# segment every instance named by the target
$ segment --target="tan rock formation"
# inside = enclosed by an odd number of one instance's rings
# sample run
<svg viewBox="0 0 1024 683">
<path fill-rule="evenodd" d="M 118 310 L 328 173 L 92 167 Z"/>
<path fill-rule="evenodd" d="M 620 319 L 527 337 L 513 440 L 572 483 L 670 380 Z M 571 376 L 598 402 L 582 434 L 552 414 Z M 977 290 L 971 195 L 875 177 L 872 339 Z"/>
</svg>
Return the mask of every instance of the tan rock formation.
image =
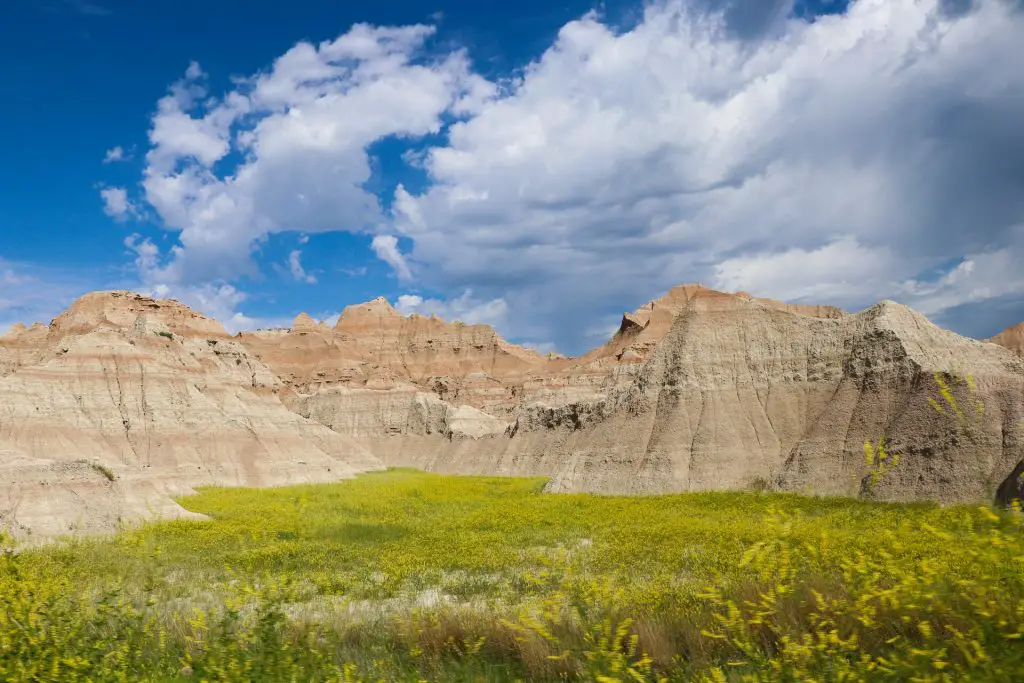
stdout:
<svg viewBox="0 0 1024 683">
<path fill-rule="evenodd" d="M 217 323 L 173 301 L 159 301 L 126 292 L 100 292 L 82 298 L 44 330 L 17 331 L 0 341 L 0 347 L 17 360 L 0 381 L 0 526 L 12 527 L 20 536 L 54 535 L 75 530 L 103 530 L 154 514 L 183 514 L 172 498 L 200 485 L 264 485 L 335 480 L 381 465 L 356 441 L 287 410 L 276 396 L 281 381 Z"/>
<path fill-rule="evenodd" d="M 1020 323 L 1005 330 L 991 339 L 991 341 L 1014 351 L 1019 354 L 1024 355 L 1024 323 Z"/>
<path fill-rule="evenodd" d="M 276 331 L 245 333 L 240 336 L 241 343 L 270 366 L 295 392 L 306 393 L 336 387 L 363 388 L 387 390 L 407 383 L 444 400 L 485 410 L 499 416 L 504 415 L 515 403 L 515 391 L 532 371 L 548 366 L 549 360 L 537 352 L 505 342 L 490 326 L 446 322 L 435 317 L 403 316 L 382 297 L 367 303 L 346 307 L 333 330 L 300 316 L 289 332 Z"/>
<path fill-rule="evenodd" d="M 30 362 L 40 354 L 45 345 L 46 338 L 48 334 L 48 327 L 40 323 L 35 323 L 30 327 L 20 324 L 15 325 L 7 334 L 0 336 L 0 377 L 7 375 L 25 363 Z"/>
<path fill-rule="evenodd" d="M 215 322 L 179 304 L 121 292 L 89 294 L 47 326 L 14 329 L 0 339 L 0 523 L 34 535 L 113 528 L 118 520 L 184 513 L 171 499 L 199 484 L 260 485 L 336 479 L 386 463 L 445 472 L 548 476 L 550 491 L 640 493 L 757 487 L 816 493 L 960 502 L 1019 496 L 1024 463 L 1024 359 L 994 343 L 971 340 L 941 329 L 911 310 L 888 301 L 853 315 L 831 307 L 800 306 L 687 284 L 625 316 L 610 342 L 579 358 L 545 356 L 504 341 L 492 328 L 400 314 L 382 299 L 347 308 L 333 328 L 300 314 L 289 330 L 258 331 L 231 337 Z M 977 394 L 955 385 L 967 424 L 938 413 L 928 399 L 940 400 L 936 373 L 973 374 Z M 902 462 L 874 488 L 866 488 L 863 444 L 884 436 Z M 996 339 L 1012 347 L 1013 333 Z"/>
<path fill-rule="evenodd" d="M 448 384 L 429 385 L 430 373 L 409 369 L 411 337 L 384 331 L 416 328 L 381 301 L 348 310 L 338 326 L 350 325 L 351 342 L 376 352 L 374 359 L 415 386 L 355 392 L 327 382 L 285 402 L 300 413 L 363 440 L 384 462 L 448 472 L 545 475 L 552 478 L 549 490 L 636 493 L 736 488 L 765 484 L 787 490 L 846 495 L 866 494 L 863 443 L 884 435 L 893 449 L 902 453 L 902 464 L 869 493 L 886 499 L 989 500 L 1024 457 L 1024 361 L 994 345 L 964 338 L 939 328 L 907 308 L 887 301 L 854 316 L 830 307 L 799 306 L 685 285 L 626 316 L 611 342 L 577 359 L 534 361 L 487 376 L 497 383 L 489 402 L 480 391 L 466 391 L 465 367 L 451 360 L 451 349 L 420 366 L 441 369 L 460 392 L 447 392 Z M 409 397 L 431 390 L 451 403 L 473 405 L 509 424 L 503 433 L 462 434 L 439 427 L 426 428 L 422 405 Z M 937 413 L 927 400 L 939 397 L 934 372 L 972 373 L 986 409 L 964 436 L 954 421 Z M 375 415 L 385 417 L 376 431 L 366 429 Z"/>
</svg>

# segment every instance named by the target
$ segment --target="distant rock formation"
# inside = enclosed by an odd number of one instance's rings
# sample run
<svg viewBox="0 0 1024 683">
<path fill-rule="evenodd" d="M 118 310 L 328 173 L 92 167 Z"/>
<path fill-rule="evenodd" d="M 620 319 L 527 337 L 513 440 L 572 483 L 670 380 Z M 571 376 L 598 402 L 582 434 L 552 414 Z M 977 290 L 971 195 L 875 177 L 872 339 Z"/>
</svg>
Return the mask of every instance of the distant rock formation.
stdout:
<svg viewBox="0 0 1024 683">
<path fill-rule="evenodd" d="M 100 292 L 83 297 L 49 325 L 19 326 L 0 339 L 0 523 L 25 537 L 107 529 L 148 516 L 186 514 L 171 499 L 201 484 L 262 485 L 333 480 L 391 464 L 443 472 L 548 476 L 548 490 L 636 494 L 721 489 L 761 488 L 897 500 L 982 501 L 1020 496 L 1024 470 L 1024 358 L 997 344 L 968 339 L 937 327 L 907 307 L 887 301 L 855 314 L 824 306 L 803 306 L 684 285 L 624 316 L 610 341 L 577 359 L 543 354 L 504 341 L 491 327 L 398 313 L 384 298 L 346 308 L 333 328 L 302 313 L 289 329 L 228 335 L 218 323 L 180 304 L 122 292 Z M 869 487 L 863 443 L 883 437 L 902 461 L 876 485 Z M 944 403 L 935 378 L 951 387 L 964 409 L 963 421 Z M 993 340 L 1019 351 L 1019 326 Z M 972 375 L 974 396 L 953 375 Z"/>
<path fill-rule="evenodd" d="M 991 341 L 1007 348 L 1019 354 L 1024 355 L 1024 323 L 1020 323 L 1005 330 L 991 339 Z"/>
<path fill-rule="evenodd" d="M 453 405 L 465 405 L 502 416 L 515 404 L 513 388 L 522 384 L 529 372 L 548 367 L 549 359 L 534 351 L 508 343 L 489 326 L 446 322 L 435 317 L 403 316 L 382 297 L 366 303 L 347 307 L 333 329 L 311 323 L 311 319 L 300 316 L 289 333 L 265 332 L 242 333 L 240 340 L 255 356 L 261 359 L 298 394 L 333 392 L 348 397 L 351 389 L 390 390 L 403 394 L 415 387 Z M 347 405 L 348 398 L 337 400 Z"/>
<path fill-rule="evenodd" d="M 286 410 L 275 394 L 281 381 L 217 323 L 173 301 L 159 301 L 126 292 L 97 292 L 80 299 L 47 327 L 16 329 L 0 339 L 4 373 L 0 380 L 0 526 L 11 527 L 21 536 L 59 534 L 77 530 L 100 531 L 154 514 L 179 515 L 185 512 L 170 499 L 200 485 L 264 485 L 335 480 L 382 465 L 354 440 Z"/>
<path fill-rule="evenodd" d="M 989 500 L 1024 457 L 1024 362 L 1003 349 L 943 330 L 904 306 L 887 301 L 855 315 L 825 306 L 799 306 L 687 284 L 625 316 L 611 341 L 577 359 L 549 359 L 504 342 L 487 326 L 474 326 L 470 335 L 449 322 L 399 315 L 383 299 L 347 309 L 335 330 L 304 341 L 319 352 L 286 356 L 303 332 L 262 339 L 246 336 L 242 339 L 292 386 L 281 397 L 296 411 L 364 442 L 383 462 L 446 472 L 551 476 L 549 490 L 642 493 L 754 487 L 899 500 L 932 499 L 948 502 Z M 985 409 L 965 435 L 953 419 L 938 413 L 928 401 L 940 397 L 934 373 L 972 374 Z M 868 492 L 863 442 L 883 436 L 902 457 L 901 465 Z M 473 407 L 495 421 L 476 420 L 473 434 L 448 421 L 458 405 Z"/>
</svg>

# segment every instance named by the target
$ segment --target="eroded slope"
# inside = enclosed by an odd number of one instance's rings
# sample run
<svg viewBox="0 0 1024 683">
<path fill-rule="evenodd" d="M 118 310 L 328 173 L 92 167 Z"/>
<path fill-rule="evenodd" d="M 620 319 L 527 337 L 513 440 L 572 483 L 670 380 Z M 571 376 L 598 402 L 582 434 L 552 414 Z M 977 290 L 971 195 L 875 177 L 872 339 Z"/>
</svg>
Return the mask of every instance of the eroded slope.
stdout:
<svg viewBox="0 0 1024 683">
<path fill-rule="evenodd" d="M 27 350 L 22 330 L 0 340 L 0 347 L 17 360 L 0 380 L 0 525 L 12 527 L 22 535 L 47 535 L 79 529 L 102 530 L 155 513 L 165 515 L 183 512 L 170 498 L 200 485 L 264 485 L 333 480 L 381 466 L 378 461 L 354 440 L 286 410 L 275 394 L 281 381 L 215 322 L 175 302 L 155 300 L 124 292 L 102 292 L 83 297 L 50 325 L 43 340 L 38 330 Z"/>
<path fill-rule="evenodd" d="M 697 286 L 684 286 L 626 316 L 611 342 L 578 359 L 542 361 L 523 365 L 508 375 L 495 374 L 491 401 L 464 401 L 501 421 L 505 428 L 463 434 L 431 422 L 429 404 L 444 393 L 430 384 L 437 378 L 380 357 L 380 369 L 402 375 L 400 383 L 355 387 L 326 382 L 285 399 L 297 411 L 365 442 L 384 462 L 447 472 L 547 475 L 553 478 L 549 490 L 640 493 L 768 486 L 820 494 L 865 495 L 864 442 L 884 435 L 903 462 L 870 493 L 887 499 L 989 500 L 1023 458 L 1024 370 L 1021 359 L 993 344 L 967 339 L 939 328 L 908 308 L 887 301 L 854 316 L 833 308 L 788 305 L 743 294 L 725 294 Z M 934 373 L 973 374 L 984 413 L 973 417 L 968 432 L 928 403 L 939 396 Z M 368 339 L 397 315 L 387 311 L 388 321 L 358 338 Z M 457 376 L 444 379 L 461 388 L 465 379 Z M 403 352 L 391 350 L 391 359 L 404 359 Z M 463 391 L 452 403 L 474 394 Z"/>
<path fill-rule="evenodd" d="M 1019 354 L 1024 355 L 1024 323 L 1020 323 L 1005 330 L 994 337 L 990 340 Z"/>
</svg>

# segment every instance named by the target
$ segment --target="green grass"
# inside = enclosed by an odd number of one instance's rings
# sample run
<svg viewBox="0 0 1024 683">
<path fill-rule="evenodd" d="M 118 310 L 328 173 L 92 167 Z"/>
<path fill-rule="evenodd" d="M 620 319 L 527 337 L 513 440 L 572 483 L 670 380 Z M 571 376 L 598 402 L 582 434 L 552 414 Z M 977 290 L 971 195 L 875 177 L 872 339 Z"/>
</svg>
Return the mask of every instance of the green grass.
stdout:
<svg viewBox="0 0 1024 683">
<path fill-rule="evenodd" d="M 765 493 L 715 493 L 635 498 L 540 494 L 543 480 L 444 476 L 392 469 L 337 484 L 270 489 L 208 489 L 181 501 L 185 508 L 210 516 L 210 522 L 170 521 L 123 532 L 113 539 L 77 541 L 0 558 L 0 680 L 660 680 L 1013 680 L 1024 667 L 1024 541 L 1018 517 L 981 508 L 899 505 Z"/>
</svg>

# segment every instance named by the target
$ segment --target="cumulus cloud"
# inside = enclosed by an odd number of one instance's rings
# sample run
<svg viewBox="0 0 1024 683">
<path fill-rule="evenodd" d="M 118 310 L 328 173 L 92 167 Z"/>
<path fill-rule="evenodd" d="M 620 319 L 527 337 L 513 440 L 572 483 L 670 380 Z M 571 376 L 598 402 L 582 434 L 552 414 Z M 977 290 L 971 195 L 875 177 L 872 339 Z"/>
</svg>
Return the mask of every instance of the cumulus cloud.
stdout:
<svg viewBox="0 0 1024 683">
<path fill-rule="evenodd" d="M 858 243 L 856 238 L 847 236 L 813 249 L 795 248 L 764 255 L 739 256 L 727 259 L 714 268 L 713 286 L 726 291 L 772 292 L 773 296 L 790 301 L 820 301 L 844 299 L 852 293 L 857 297 L 873 299 L 892 294 L 887 288 L 891 288 L 890 273 L 899 268 L 898 259 L 885 247 L 867 248 Z"/>
<path fill-rule="evenodd" d="M 256 317 L 247 315 L 238 309 L 250 298 L 247 293 L 224 281 L 214 281 L 193 285 L 160 282 L 153 274 L 159 272 L 160 249 L 150 239 L 134 234 L 124 239 L 124 245 L 134 257 L 134 263 L 141 281 L 138 290 L 154 297 L 175 299 L 221 322 L 229 332 L 234 333 L 245 330 L 287 326 L 288 317 Z"/>
<path fill-rule="evenodd" d="M 485 103 L 474 117 L 451 126 L 446 144 L 431 149 L 424 162 L 434 184 L 417 196 L 400 188 L 394 200 L 395 230 L 412 241 L 420 281 L 444 292 L 471 286 L 484 297 L 503 295 L 517 328 L 579 350 L 579 336 L 611 302 L 630 308 L 680 282 L 697 280 L 792 299 L 816 298 L 856 308 L 887 295 L 938 310 L 938 295 L 909 290 L 903 283 L 956 258 L 1024 259 L 1010 229 L 1024 217 L 1024 71 L 1024 15 L 1001 1 L 976 2 L 969 12 L 949 12 L 939 0 L 859 0 L 842 14 L 809 20 L 772 18 L 751 38 L 721 13 L 701 13 L 685 2 L 652 3 L 634 29 L 619 33 L 592 15 L 563 26 L 554 45 L 501 97 Z M 951 283 L 961 301 L 966 291 L 985 297 L 976 271 Z"/>
<path fill-rule="evenodd" d="M 474 305 L 499 301 L 504 334 L 579 352 L 584 334 L 680 282 L 695 281 L 793 300 L 812 300 L 858 308 L 883 297 L 898 298 L 938 316 L 986 301 L 1024 296 L 1024 284 L 1011 265 L 1024 259 L 1018 226 L 1024 221 L 1024 40 L 1024 11 L 1004 0 L 857 0 L 842 13 L 810 19 L 795 17 L 793 1 L 655 0 L 629 30 L 615 29 L 593 13 L 564 25 L 549 50 L 498 87 L 472 72 L 467 54 L 426 56 L 430 27 L 355 27 L 332 42 L 301 43 L 226 94 L 212 96 L 196 63 L 160 102 L 153 118 L 143 186 L 146 200 L 179 242 L 169 251 L 151 250 L 140 263 L 150 281 L 185 287 L 232 280 L 255 271 L 250 253 L 261 238 L 275 232 L 361 231 L 376 235 L 370 247 L 405 282 L 412 278 L 443 298 L 399 301 L 408 310 L 447 312 L 471 292 Z M 372 174 L 367 147 L 389 137 L 411 138 L 442 132 L 442 142 L 404 157 L 429 175 L 426 189 L 414 194 L 399 186 L 388 213 L 364 185 Z"/>
<path fill-rule="evenodd" d="M 371 247 L 377 257 L 392 267 L 399 279 L 403 281 L 407 281 L 412 279 L 412 275 L 411 270 L 404 256 L 400 250 L 398 244 L 398 240 L 395 236 L 389 235 L 379 235 L 374 237 L 371 243 Z"/>
<path fill-rule="evenodd" d="M 127 190 L 122 187 L 108 187 L 100 190 L 100 195 L 104 205 L 103 210 L 106 215 L 120 222 L 124 221 L 137 215 L 137 208 L 128 198 Z"/>
<path fill-rule="evenodd" d="M 208 283 L 195 286 L 182 286 L 161 284 L 142 290 L 149 295 L 158 298 L 174 299 L 219 321 L 230 334 L 249 330 L 287 327 L 290 323 L 290 317 L 252 317 L 238 310 L 249 298 L 248 294 L 227 283 Z"/>
<path fill-rule="evenodd" d="M 337 39 L 318 44 L 299 43 L 275 61 L 271 69 L 240 81 L 237 89 L 220 96 L 210 95 L 202 69 L 195 62 L 159 103 L 149 132 L 150 144 L 143 184 L 145 195 L 167 229 L 178 231 L 179 244 L 163 256 L 158 278 L 167 283 L 196 283 L 214 279 L 230 279 L 255 271 L 250 255 L 255 242 L 268 234 L 295 230 L 310 233 L 340 230 L 374 232 L 384 221 L 378 198 L 362 186 L 372 177 L 367 147 L 389 136 L 418 136 L 441 131 L 444 116 L 469 115 L 490 95 L 490 84 L 470 72 L 467 57 L 459 51 L 434 60 L 421 57 L 421 47 L 434 31 L 426 26 L 386 28 L 357 25 Z"/>
<path fill-rule="evenodd" d="M 418 295 L 408 294 L 399 296 L 395 305 L 396 310 L 406 315 L 415 313 L 426 316 L 435 315 L 449 321 L 460 321 L 471 324 L 487 324 L 498 327 L 507 321 L 508 307 L 503 299 L 482 300 L 474 297 L 472 290 L 467 289 L 458 297 L 451 299 L 424 298 Z"/>
</svg>

